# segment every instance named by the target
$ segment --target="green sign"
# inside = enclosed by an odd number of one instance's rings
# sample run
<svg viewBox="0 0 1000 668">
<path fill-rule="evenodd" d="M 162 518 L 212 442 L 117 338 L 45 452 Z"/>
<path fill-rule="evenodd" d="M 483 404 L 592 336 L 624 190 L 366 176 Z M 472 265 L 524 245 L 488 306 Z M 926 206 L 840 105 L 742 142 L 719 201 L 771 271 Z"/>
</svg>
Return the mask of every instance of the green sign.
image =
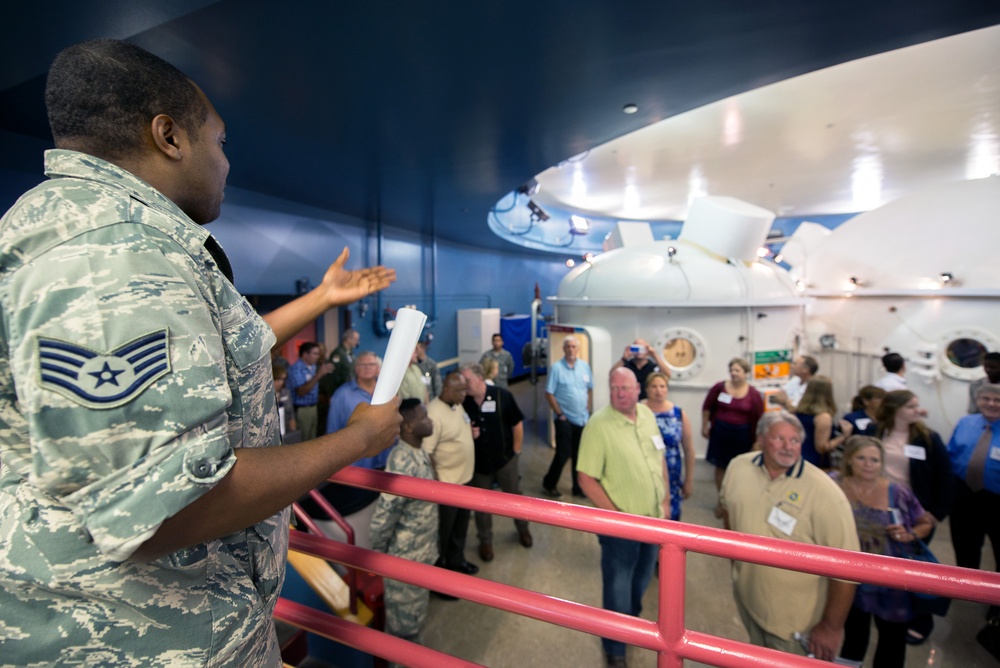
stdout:
<svg viewBox="0 0 1000 668">
<path fill-rule="evenodd" d="M 784 350 L 760 351 L 754 353 L 754 361 L 755 365 L 766 364 L 772 364 L 784 362 L 790 362 L 792 358 L 792 349 L 782 349 Z"/>
</svg>

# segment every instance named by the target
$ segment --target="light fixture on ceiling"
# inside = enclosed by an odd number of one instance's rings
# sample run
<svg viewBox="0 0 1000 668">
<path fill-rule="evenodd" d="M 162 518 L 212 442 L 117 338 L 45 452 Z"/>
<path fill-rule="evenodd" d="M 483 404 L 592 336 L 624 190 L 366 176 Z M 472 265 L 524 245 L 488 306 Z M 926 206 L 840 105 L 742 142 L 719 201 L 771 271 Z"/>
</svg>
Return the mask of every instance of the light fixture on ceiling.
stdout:
<svg viewBox="0 0 1000 668">
<path fill-rule="evenodd" d="M 628 103 L 623 106 L 623 112 L 630 115 L 637 113 L 638 109 L 637 105 L 633 103 Z"/>
<path fill-rule="evenodd" d="M 857 287 L 861 287 L 864 285 L 863 280 L 855 276 L 851 276 L 848 280 L 851 285 Z"/>
<path fill-rule="evenodd" d="M 571 258 L 567 259 L 565 263 L 568 268 L 573 268 L 576 264 L 575 260 Z"/>
<path fill-rule="evenodd" d="M 534 222 L 544 222 L 550 219 L 549 214 L 540 206 L 532 200 L 528 200 L 527 206 L 531 213 L 530 219 Z"/>
<path fill-rule="evenodd" d="M 941 284 L 946 285 L 954 281 L 954 275 L 950 272 L 941 272 L 938 277 Z"/>
<path fill-rule="evenodd" d="M 536 179 L 532 178 L 519 186 L 516 191 L 518 194 L 522 194 L 531 197 L 539 191 L 540 185 Z"/>
<path fill-rule="evenodd" d="M 584 235 L 588 233 L 590 228 L 589 220 L 579 215 L 571 215 L 569 219 L 570 230 L 571 234 Z"/>
</svg>

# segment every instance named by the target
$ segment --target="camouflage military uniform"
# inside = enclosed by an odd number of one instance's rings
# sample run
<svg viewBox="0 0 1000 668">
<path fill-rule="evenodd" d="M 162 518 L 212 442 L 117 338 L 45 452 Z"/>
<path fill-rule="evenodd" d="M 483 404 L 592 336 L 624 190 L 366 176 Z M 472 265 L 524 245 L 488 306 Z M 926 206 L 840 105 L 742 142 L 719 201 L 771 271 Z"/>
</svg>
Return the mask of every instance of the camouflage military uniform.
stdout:
<svg viewBox="0 0 1000 668">
<path fill-rule="evenodd" d="M 421 563 L 432 564 L 438 557 L 438 509 L 435 503 L 382 493 L 371 522 L 371 543 L 373 549 Z M 395 636 L 416 640 L 427 611 L 429 593 L 426 589 L 387 579 L 385 583 L 385 599 L 387 623 L 386 631 Z M 422 450 L 400 441 L 392 450 L 386 468 L 388 472 L 434 480 L 433 469 L 428 455 Z"/>
<path fill-rule="evenodd" d="M 268 352 L 275 335 L 219 270 L 226 261 L 212 238 L 158 191 L 112 164 L 74 151 L 57 150 L 46 153 L 47 181 L 24 195 L 0 221 L 0 596 L 0 666 L 280 666 L 271 616 L 282 581 L 287 543 L 287 511 L 233 535 L 184 549 L 145 564 L 127 559 L 167 519 L 211 489 L 234 466 L 234 448 L 277 445 L 279 434 Z"/>
<path fill-rule="evenodd" d="M 329 360 L 334 366 L 333 370 L 319 381 L 320 391 L 331 397 L 338 388 L 353 378 L 353 367 L 354 357 L 352 351 L 348 350 L 342 343 L 330 355 Z"/>
</svg>

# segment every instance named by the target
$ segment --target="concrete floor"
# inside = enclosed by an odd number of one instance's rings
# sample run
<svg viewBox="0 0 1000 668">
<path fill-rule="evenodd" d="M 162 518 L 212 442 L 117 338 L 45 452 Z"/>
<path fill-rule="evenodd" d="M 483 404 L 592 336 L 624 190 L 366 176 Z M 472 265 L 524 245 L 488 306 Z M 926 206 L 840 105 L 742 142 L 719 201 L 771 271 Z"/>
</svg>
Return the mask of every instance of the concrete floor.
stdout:
<svg viewBox="0 0 1000 668">
<path fill-rule="evenodd" d="M 586 668 L 605 665 L 599 638 L 464 601 L 446 601 L 432 596 L 424 636 L 427 646 L 493 668 L 520 668 L 531 666 Z M 519 545 L 512 519 L 494 517 L 494 561 L 485 564 L 479 559 L 474 523 L 470 523 L 466 557 L 481 568 L 479 576 L 591 605 L 601 606 L 601 586 L 598 543 L 595 535 L 544 525 L 531 525 L 535 545 L 529 550 Z M 687 628 L 745 641 L 747 637 L 733 603 L 727 560 L 692 553 L 688 554 L 686 618 Z M 999 665 L 973 638 L 983 625 L 986 605 L 954 600 L 947 618 L 936 618 L 936 628 L 927 644 L 908 647 L 907 666 L 960 666 L 964 668 L 985 668 Z M 526 417 L 524 446 L 521 461 L 523 491 L 528 495 L 547 499 L 541 492 L 541 480 L 553 455 L 545 439 L 547 412 L 539 385 L 536 411 L 536 389 L 524 380 L 511 387 Z M 716 499 L 711 466 L 700 460 L 697 465 L 694 495 L 684 503 L 682 521 L 709 526 L 722 526 L 714 514 Z M 955 564 L 946 521 L 939 529 L 931 546 L 942 563 Z M 653 668 L 656 664 L 656 653 L 630 646 L 627 659 L 633 668 Z M 655 620 L 657 612 L 656 578 L 645 596 L 643 617 Z M 566 503 L 590 503 L 570 496 L 569 464 L 559 485 Z M 866 666 L 870 666 L 876 635 L 874 628 Z M 993 555 L 984 553 L 984 565 L 993 565 Z M 687 662 L 686 666 L 701 666 L 705 664 Z"/>
</svg>

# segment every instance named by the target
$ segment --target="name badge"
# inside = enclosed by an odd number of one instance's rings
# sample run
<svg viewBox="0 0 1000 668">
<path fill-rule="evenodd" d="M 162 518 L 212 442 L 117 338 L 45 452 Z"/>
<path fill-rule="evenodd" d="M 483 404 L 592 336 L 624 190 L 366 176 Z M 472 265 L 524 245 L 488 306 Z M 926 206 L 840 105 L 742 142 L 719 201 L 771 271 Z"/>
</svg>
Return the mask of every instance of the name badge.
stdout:
<svg viewBox="0 0 1000 668">
<path fill-rule="evenodd" d="M 791 536 L 798 520 L 776 506 L 772 508 L 768 519 L 768 523 L 786 535 Z"/>
<path fill-rule="evenodd" d="M 496 402 L 493 400 L 485 400 L 481 406 L 480 409 L 482 413 L 496 413 Z"/>
<path fill-rule="evenodd" d="M 729 404 L 732 402 L 733 398 L 731 395 L 725 392 L 721 392 L 718 396 L 718 402 L 725 404 Z"/>
<path fill-rule="evenodd" d="M 583 381 L 585 384 L 589 384 L 591 381 L 590 375 L 585 373 L 582 375 Z"/>
<path fill-rule="evenodd" d="M 989 456 L 991 460 L 1000 461 L 1000 447 L 992 447 Z"/>
<path fill-rule="evenodd" d="M 926 460 L 926 450 L 922 447 L 914 445 L 906 445 L 904 448 L 904 453 L 907 458 L 919 460 L 923 461 Z"/>
<path fill-rule="evenodd" d="M 427 375 L 423 375 L 421 379 L 424 385 L 430 386 L 431 382 L 431 378 Z"/>
<path fill-rule="evenodd" d="M 871 423 L 871 419 L 866 417 L 864 418 L 860 418 L 856 420 L 856 425 L 858 430 L 862 431 L 866 430 Z"/>
<path fill-rule="evenodd" d="M 655 448 L 660 451 L 665 451 L 665 443 L 661 435 L 654 435 L 652 438 L 653 443 Z M 1000 448 L 996 449 L 1000 451 Z"/>
</svg>

